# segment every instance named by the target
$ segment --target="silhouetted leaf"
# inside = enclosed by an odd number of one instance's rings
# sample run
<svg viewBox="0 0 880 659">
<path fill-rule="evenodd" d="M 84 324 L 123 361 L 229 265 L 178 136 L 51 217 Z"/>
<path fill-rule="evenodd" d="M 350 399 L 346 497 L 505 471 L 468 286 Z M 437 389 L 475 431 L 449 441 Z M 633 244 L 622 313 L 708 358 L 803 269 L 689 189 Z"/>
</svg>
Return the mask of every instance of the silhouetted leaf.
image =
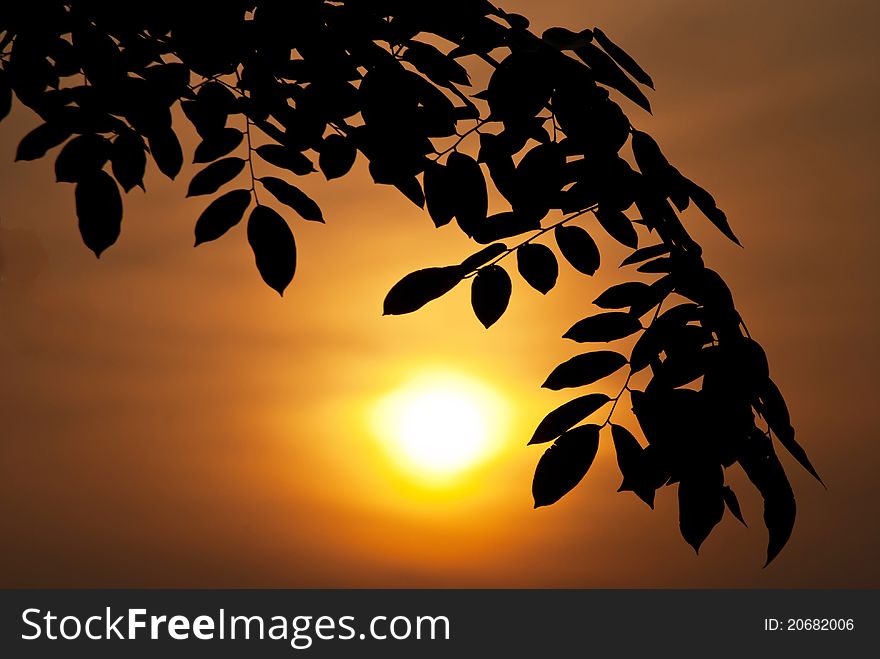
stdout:
<svg viewBox="0 0 880 659">
<path fill-rule="evenodd" d="M 638 272 L 651 274 L 668 273 L 672 272 L 675 263 L 671 257 L 658 257 L 641 264 L 637 269 Z"/>
<path fill-rule="evenodd" d="M 642 282 L 626 282 L 609 288 L 593 301 L 596 306 L 607 309 L 620 309 L 637 305 L 645 301 L 654 299 L 654 295 L 650 286 Z"/>
<path fill-rule="evenodd" d="M 213 194 L 221 187 L 235 178 L 241 173 L 246 163 L 244 159 L 233 157 L 229 157 L 217 161 L 209 165 L 195 175 L 189 185 L 186 197 Z"/>
<path fill-rule="evenodd" d="M 477 317 L 486 329 L 496 322 L 503 314 L 509 304 L 512 288 L 511 278 L 501 266 L 491 265 L 480 269 L 473 282 L 471 290 L 471 298 L 472 306 Z"/>
<path fill-rule="evenodd" d="M 631 491 L 653 509 L 656 488 L 663 484 L 662 479 L 653 474 L 645 451 L 629 430 L 622 426 L 615 424 L 610 424 L 618 464 L 622 477 L 622 482 L 617 492 Z"/>
<path fill-rule="evenodd" d="M 582 319 L 576 323 L 562 336 L 577 342 L 609 342 L 629 336 L 641 330 L 642 326 L 638 318 L 628 313 L 622 312 L 606 312 Z"/>
<path fill-rule="evenodd" d="M 254 208 L 249 217 L 247 228 L 248 241 L 254 254 L 257 267 L 264 282 L 281 295 L 294 276 L 296 265 L 296 247 L 293 234 L 284 219 L 270 207 L 259 205 Z"/>
<path fill-rule="evenodd" d="M 425 204 L 425 197 L 420 183 L 414 175 L 410 175 L 397 180 L 392 184 L 419 208 L 424 208 Z"/>
<path fill-rule="evenodd" d="M 585 386 L 610 375 L 626 365 L 627 361 L 624 356 L 612 351 L 596 351 L 576 356 L 557 366 L 548 377 L 542 387 L 554 390 L 572 387 Z"/>
<path fill-rule="evenodd" d="M 356 159 L 357 151 L 350 138 L 337 135 L 328 135 L 321 144 L 319 159 L 319 167 L 327 180 L 342 177 L 350 171 Z"/>
<path fill-rule="evenodd" d="M 75 190 L 75 203 L 81 237 L 86 246 L 99 258 L 103 251 L 115 243 L 120 233 L 123 210 L 121 196 L 115 181 L 106 172 L 98 171 L 78 181 Z"/>
<path fill-rule="evenodd" d="M 38 126 L 28 133 L 20 142 L 16 150 L 15 161 L 31 161 L 41 158 L 51 149 L 62 143 L 71 135 L 72 131 L 66 126 L 60 122 L 48 122 Z"/>
<path fill-rule="evenodd" d="M 93 134 L 86 134 L 75 137 L 69 141 L 60 152 L 55 161 L 56 182 L 76 182 L 92 175 L 101 169 L 108 160 L 110 142 L 101 136 Z"/>
<path fill-rule="evenodd" d="M 269 163 L 280 168 L 288 170 L 297 175 L 305 175 L 315 171 L 312 162 L 302 153 L 294 149 L 279 145 L 269 144 L 256 147 L 256 154 Z"/>
<path fill-rule="evenodd" d="M 555 238 L 562 254 L 569 263 L 577 270 L 588 275 L 594 275 L 600 264 L 600 253 L 594 241 L 586 231 L 580 227 L 559 225 L 554 230 Z"/>
<path fill-rule="evenodd" d="M 528 284 L 543 294 L 549 292 L 555 285 L 558 275 L 558 264 L 555 256 L 551 250 L 544 245 L 533 243 L 528 243 L 517 248 L 517 264 L 519 273 Z"/>
<path fill-rule="evenodd" d="M 769 533 L 766 566 L 775 558 L 787 542 L 792 532 L 796 515 L 796 505 L 793 492 L 784 471 L 773 449 L 772 442 L 755 428 L 740 445 L 739 461 L 749 479 L 756 487 L 764 499 L 764 521 Z"/>
<path fill-rule="evenodd" d="M 601 207 L 594 213 L 600 224 L 610 236 L 620 243 L 631 248 L 636 248 L 638 245 L 638 235 L 631 221 L 622 211 L 614 209 L 605 210 Z"/>
<path fill-rule="evenodd" d="M 720 464 L 713 467 L 705 466 L 699 470 L 682 477 L 678 489 L 680 530 L 683 537 L 698 553 L 703 542 L 722 519 L 725 505 L 722 492 L 723 482 L 723 475 Z"/>
<path fill-rule="evenodd" d="M 557 439 L 544 453 L 537 465 L 533 481 L 532 491 L 536 508 L 554 503 L 576 486 L 587 473 L 597 454 L 599 441 L 599 425 L 587 425 L 570 430 Z"/>
<path fill-rule="evenodd" d="M 647 98 L 638 86 L 629 78 L 612 58 L 590 42 L 576 49 L 575 52 L 580 59 L 590 67 L 591 71 L 597 82 L 612 87 L 623 94 L 635 103 L 650 113 L 652 109 Z"/>
<path fill-rule="evenodd" d="M 427 268 L 408 274 L 390 289 L 385 299 L 383 315 L 398 315 L 414 312 L 429 302 L 445 294 L 461 281 L 463 275 L 462 268 L 454 266 Z"/>
<path fill-rule="evenodd" d="M 479 224 L 486 220 L 488 211 L 488 194 L 484 175 L 478 163 L 468 155 L 455 152 L 449 155 L 446 172 L 449 178 L 449 186 L 456 191 L 454 198 L 455 215 L 459 225 L 466 235 L 472 236 Z"/>
<path fill-rule="evenodd" d="M 772 380 L 768 378 L 765 382 L 760 394 L 761 406 L 759 410 L 768 423 L 772 432 L 780 442 L 799 463 L 806 470 L 824 486 L 824 483 L 809 459 L 804 448 L 795 440 L 795 431 L 791 424 L 790 417 L 784 398 L 778 388 Z"/>
<path fill-rule="evenodd" d="M 195 163 L 209 163 L 228 154 L 241 144 L 244 135 L 240 130 L 232 128 L 225 128 L 220 131 L 203 140 L 196 148 L 193 161 Z"/>
<path fill-rule="evenodd" d="M 542 33 L 542 40 L 548 44 L 560 50 L 573 50 L 591 42 L 593 37 L 592 31 L 588 30 L 584 30 L 578 33 L 561 27 L 553 27 L 546 30 Z"/>
<path fill-rule="evenodd" d="M 293 209 L 305 220 L 324 223 L 321 209 L 316 202 L 295 186 L 281 179 L 273 177 L 261 177 L 260 181 L 263 185 L 277 200 Z"/>
<path fill-rule="evenodd" d="M 685 182 L 688 195 L 694 203 L 709 220 L 727 237 L 736 244 L 741 246 L 741 244 L 731 228 L 724 212 L 718 208 L 714 199 L 711 194 L 692 181 L 686 180 Z"/>
<path fill-rule="evenodd" d="M 637 263 L 666 254 L 670 252 L 670 247 L 664 243 L 660 243 L 635 250 L 633 253 L 621 262 L 621 267 Z"/>
<path fill-rule="evenodd" d="M 738 500 L 734 491 L 730 487 L 725 485 L 722 489 L 722 497 L 726 506 L 738 521 L 739 520 L 744 526 L 748 526 L 744 520 Z"/>
<path fill-rule="evenodd" d="M 545 443 L 554 439 L 594 413 L 611 400 L 606 394 L 598 393 L 593 393 L 579 397 L 567 402 L 551 412 L 543 419 L 536 429 L 528 445 Z"/>
<path fill-rule="evenodd" d="M 493 259 L 507 251 L 507 247 L 502 243 L 495 243 L 482 249 L 463 260 L 460 267 L 464 273 L 469 273 L 489 262 Z"/>
<path fill-rule="evenodd" d="M 435 226 L 440 227 L 449 223 L 455 215 L 456 208 L 455 197 L 457 191 L 454 187 L 454 182 L 448 174 L 445 166 L 438 163 L 431 163 L 424 171 L 424 189 L 428 212 Z"/>
<path fill-rule="evenodd" d="M 195 246 L 214 240 L 222 236 L 231 228 L 239 223 L 245 211 L 251 202 L 251 190 L 240 189 L 225 193 L 210 203 L 198 218 L 195 227 Z"/>
<path fill-rule="evenodd" d="M 125 192 L 128 192 L 136 186 L 143 186 L 143 181 L 146 165 L 146 156 L 144 144 L 142 138 L 132 131 L 128 131 L 120 134 L 114 139 L 110 153 L 112 173 Z"/>
<path fill-rule="evenodd" d="M 170 179 L 174 179 L 181 169 L 183 162 L 183 153 L 178 139 L 173 130 L 168 129 L 148 136 L 148 143 L 151 154 L 159 170 Z"/>
<path fill-rule="evenodd" d="M 653 89 L 654 85 L 650 76 L 636 63 L 634 59 L 605 35 L 603 31 L 598 28 L 593 28 L 593 34 L 597 42 L 626 72 L 639 82 Z"/>
<path fill-rule="evenodd" d="M 454 83 L 466 86 L 470 84 L 469 76 L 465 68 L 432 45 L 416 41 L 409 41 L 402 59 L 411 63 L 417 69 L 435 83 L 444 86 Z"/>
</svg>

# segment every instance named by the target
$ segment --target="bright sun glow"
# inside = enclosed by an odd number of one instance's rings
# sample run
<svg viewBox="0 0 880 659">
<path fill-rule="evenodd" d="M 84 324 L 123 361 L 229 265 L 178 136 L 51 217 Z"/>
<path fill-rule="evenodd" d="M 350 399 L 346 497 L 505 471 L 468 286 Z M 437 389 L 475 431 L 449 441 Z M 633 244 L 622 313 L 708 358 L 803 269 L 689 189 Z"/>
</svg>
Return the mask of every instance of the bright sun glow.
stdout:
<svg viewBox="0 0 880 659">
<path fill-rule="evenodd" d="M 505 415 L 503 402 L 496 392 L 478 381 L 457 374 L 430 373 L 410 381 L 379 401 L 374 409 L 373 424 L 375 432 L 384 445 L 391 459 L 407 472 L 423 481 L 446 481 L 488 460 L 498 449 Z"/>
</svg>

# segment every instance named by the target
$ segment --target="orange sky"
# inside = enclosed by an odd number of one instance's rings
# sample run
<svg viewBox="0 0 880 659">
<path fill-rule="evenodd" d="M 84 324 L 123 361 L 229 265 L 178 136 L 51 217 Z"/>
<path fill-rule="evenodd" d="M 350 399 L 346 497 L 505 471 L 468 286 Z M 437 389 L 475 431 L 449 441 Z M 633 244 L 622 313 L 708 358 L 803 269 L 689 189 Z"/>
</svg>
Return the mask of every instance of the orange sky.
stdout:
<svg viewBox="0 0 880 659">
<path fill-rule="evenodd" d="M 371 185 L 361 159 L 353 176 L 331 184 L 312 174 L 303 185 L 325 209 L 326 227 L 292 220 L 300 251 L 298 274 L 282 300 L 259 280 L 242 230 L 193 251 L 192 226 L 205 201 L 183 199 L 190 169 L 175 184 L 152 175 L 148 195 L 129 194 L 121 240 L 98 261 L 79 241 L 70 186 L 53 184 L 52 160 L 12 164 L 16 141 L 35 121 L 22 111 L 0 126 L 0 244 L 7 275 L 0 289 L 0 538 L 0 584 L 7 586 L 523 586 L 527 587 L 750 586 L 879 586 L 876 388 L 878 313 L 878 90 L 874 68 L 880 54 L 874 33 L 880 11 L 870 2 L 583 2 L 544 0 L 502 5 L 533 17 L 533 26 L 601 27 L 639 59 L 656 81 L 653 118 L 628 104 L 633 123 L 655 135 L 674 164 L 714 192 L 747 249 L 732 247 L 698 216 L 689 219 L 710 264 L 726 277 L 752 333 L 766 347 L 774 377 L 786 394 L 801 440 L 830 488 L 825 491 L 785 457 L 798 498 L 799 518 L 790 544 L 770 567 L 761 571 L 765 541 L 759 503 L 736 477 L 750 530 L 726 518 L 696 556 L 677 533 L 675 488 L 660 490 L 655 513 L 630 494 L 616 494 L 619 476 L 611 447 L 604 442 L 587 479 L 557 505 L 534 511 L 530 493 L 531 474 L 542 449 L 524 446 L 535 424 L 568 394 L 538 389 L 549 369 L 577 349 L 556 337 L 590 310 L 583 304 L 616 278 L 617 251 L 608 244 L 603 267 L 593 281 L 564 269 L 558 287 L 545 298 L 515 280 L 512 306 L 489 332 L 472 315 L 466 286 L 410 317 L 381 317 L 383 295 L 402 275 L 420 267 L 457 262 L 472 249 L 452 226 L 441 230 L 393 189 Z M 511 410 L 501 452 L 454 487 L 429 489 L 413 483 L 386 458 L 369 429 L 370 404 L 415 374 L 440 365 L 485 381 L 507 400 Z"/>
</svg>

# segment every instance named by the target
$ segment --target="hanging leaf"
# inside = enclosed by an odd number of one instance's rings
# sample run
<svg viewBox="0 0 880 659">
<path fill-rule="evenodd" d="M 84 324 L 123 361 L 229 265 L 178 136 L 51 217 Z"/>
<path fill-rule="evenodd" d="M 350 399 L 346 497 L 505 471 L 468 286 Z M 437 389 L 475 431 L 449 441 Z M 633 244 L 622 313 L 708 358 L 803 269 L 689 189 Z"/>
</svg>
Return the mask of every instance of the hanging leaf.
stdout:
<svg viewBox="0 0 880 659">
<path fill-rule="evenodd" d="M 297 175 L 305 175 L 315 171 L 313 164 L 303 153 L 291 148 L 274 144 L 266 144 L 256 148 L 256 153 L 265 161 L 277 167 L 288 170 Z"/>
<path fill-rule="evenodd" d="M 454 203 L 456 219 L 460 227 L 465 234 L 472 238 L 478 226 L 486 220 L 488 211 L 488 193 L 484 175 L 478 163 L 468 155 L 454 152 L 447 159 L 447 171 L 450 181 L 449 186 L 455 190 Z"/>
<path fill-rule="evenodd" d="M 636 61 L 610 39 L 605 34 L 600 28 L 593 28 L 593 34 L 596 40 L 605 52 L 609 55 L 631 76 L 640 83 L 654 89 L 654 85 L 650 76 L 638 65 Z"/>
<path fill-rule="evenodd" d="M 627 360 L 624 356 L 612 351 L 595 351 L 576 356 L 557 366 L 548 377 L 541 387 L 556 390 L 566 388 L 584 386 L 595 382 L 616 372 L 626 364 Z"/>
<path fill-rule="evenodd" d="M 625 427 L 615 424 L 610 424 L 618 464 L 622 477 L 622 482 L 617 492 L 631 491 L 653 509 L 656 489 L 662 485 L 665 479 L 659 476 L 651 469 L 646 450 L 642 448 L 637 439 Z"/>
<path fill-rule="evenodd" d="M 208 163 L 227 155 L 240 145 L 243 140 L 244 134 L 240 130 L 232 128 L 225 128 L 205 139 L 196 147 L 193 160 L 194 163 Z"/>
<path fill-rule="evenodd" d="M 474 271 L 507 251 L 507 247 L 502 243 L 494 243 L 482 249 L 463 260 L 460 266 L 464 273 L 469 273 Z"/>
<path fill-rule="evenodd" d="M 711 194 L 692 181 L 686 179 L 685 183 L 688 195 L 693 202 L 708 219 L 728 238 L 739 246 L 742 246 L 732 229 L 724 212 L 718 208 L 716 203 Z"/>
<path fill-rule="evenodd" d="M 631 220 L 621 211 L 616 209 L 606 210 L 601 207 L 594 213 L 600 224 L 610 236 L 623 245 L 635 249 L 638 245 L 638 235 Z"/>
<path fill-rule="evenodd" d="M 296 247 L 294 237 L 287 223 L 276 211 L 267 206 L 257 205 L 250 214 L 247 227 L 248 241 L 254 254 L 257 267 L 264 282 L 281 295 L 292 280 L 296 267 Z"/>
<path fill-rule="evenodd" d="M 734 516 L 738 520 L 745 526 L 748 526 L 744 520 L 738 500 L 734 491 L 730 487 L 725 485 L 722 489 L 722 497 L 726 506 Z"/>
<path fill-rule="evenodd" d="M 655 298 L 650 286 L 642 282 L 626 282 L 609 288 L 593 301 L 596 306 L 607 309 L 620 309 L 637 305 Z"/>
<path fill-rule="evenodd" d="M 543 294 L 548 293 L 555 285 L 558 275 L 558 264 L 555 256 L 552 251 L 544 245 L 533 243 L 527 243 L 516 249 L 518 272 L 530 286 Z"/>
<path fill-rule="evenodd" d="M 143 181 L 146 165 L 146 154 L 143 139 L 133 131 L 127 131 L 118 135 L 113 141 L 110 154 L 112 172 L 117 181 L 126 193 L 136 186 L 143 186 Z"/>
<path fill-rule="evenodd" d="M 319 167 L 327 180 L 338 178 L 343 176 L 349 172 L 355 163 L 357 151 L 350 138 L 337 135 L 328 135 L 320 145 Z"/>
<path fill-rule="evenodd" d="M 502 267 L 497 265 L 491 265 L 480 269 L 472 284 L 471 295 L 472 306 L 477 317 L 487 329 L 500 318 L 508 306 L 512 290 L 512 285 L 510 277 Z"/>
<path fill-rule="evenodd" d="M 321 209 L 316 202 L 295 186 L 281 179 L 273 177 L 263 177 L 259 179 L 262 184 L 277 200 L 293 209 L 305 220 L 323 223 L 324 221 Z"/>
<path fill-rule="evenodd" d="M 212 241 L 224 235 L 227 231 L 240 222 L 251 201 L 252 194 L 250 190 L 240 189 L 225 193 L 210 203 L 198 218 L 195 227 L 195 247 L 205 242 Z"/>
<path fill-rule="evenodd" d="M 243 170 L 246 162 L 243 158 L 229 157 L 217 161 L 209 165 L 194 176 L 189 185 L 186 197 L 212 194 L 224 185 L 237 177 Z"/>
<path fill-rule="evenodd" d="M 48 151 L 64 142 L 73 132 L 61 122 L 56 121 L 42 124 L 31 131 L 22 138 L 16 150 L 15 161 L 32 161 L 43 157 Z"/>
<path fill-rule="evenodd" d="M 84 243 L 99 258 L 103 251 L 115 243 L 120 234 L 123 209 L 121 196 L 116 183 L 110 175 L 102 171 L 97 171 L 79 181 L 75 189 L 75 204 L 80 233 Z"/>
<path fill-rule="evenodd" d="M 424 172 L 424 190 L 428 212 L 434 224 L 438 228 L 447 224 L 451 221 L 455 214 L 456 209 L 455 196 L 458 192 L 453 185 L 454 181 L 448 174 L 445 166 L 435 162 L 430 164 Z"/>
<path fill-rule="evenodd" d="M 171 128 L 153 134 L 147 137 L 150 152 L 159 170 L 167 177 L 173 180 L 181 170 L 183 163 L 183 154 L 179 140 Z"/>
<path fill-rule="evenodd" d="M 795 439 L 795 431 L 791 424 L 790 417 L 784 398 L 778 388 L 772 380 L 767 378 L 760 394 L 760 400 L 762 404 L 759 410 L 767 421 L 771 430 L 780 442 L 798 462 L 801 466 L 824 486 L 824 483 L 809 459 L 804 449 Z"/>
<path fill-rule="evenodd" d="M 419 208 L 424 208 L 425 204 L 425 197 L 421 185 L 416 176 L 410 175 L 396 180 L 393 185 Z"/>
<path fill-rule="evenodd" d="M 611 400 L 606 394 L 598 393 L 592 393 L 571 400 L 546 415 L 536 429 L 528 445 L 550 442 L 557 437 L 594 413 Z"/>
<path fill-rule="evenodd" d="M 593 37 L 592 30 L 584 30 L 578 33 L 561 27 L 553 27 L 546 30 L 542 33 L 542 40 L 551 46 L 560 50 L 574 50 L 591 42 Z"/>
<path fill-rule="evenodd" d="M 461 268 L 457 266 L 427 268 L 408 274 L 390 289 L 384 301 L 383 309 L 383 315 L 399 315 L 414 312 L 429 302 L 440 297 L 452 289 L 462 279 L 463 273 Z"/>
<path fill-rule="evenodd" d="M 553 445 L 546 450 L 537 465 L 533 481 L 532 490 L 535 508 L 553 504 L 570 491 L 583 479 L 593 462 L 598 451 L 600 426 L 596 425 L 586 425 L 569 430 L 556 440 Z"/>
<path fill-rule="evenodd" d="M 764 521 L 769 533 L 766 566 L 775 558 L 788 541 L 792 532 L 796 516 L 796 505 L 794 495 L 783 468 L 774 451 L 771 441 L 755 428 L 740 445 L 739 461 L 748 478 L 757 488 L 764 500 Z"/>
<path fill-rule="evenodd" d="M 725 507 L 723 495 L 723 474 L 720 464 L 714 467 L 702 466 L 700 470 L 682 477 L 678 489 L 680 530 L 683 537 L 698 553 L 701 546 L 712 530 L 722 519 Z"/>
<path fill-rule="evenodd" d="M 578 342 L 608 342 L 627 337 L 643 329 L 640 320 L 631 314 L 623 312 L 606 312 L 582 319 L 575 323 L 562 337 Z"/>
<path fill-rule="evenodd" d="M 588 233 L 580 227 L 559 225 L 554 230 L 555 238 L 562 254 L 569 263 L 577 270 L 587 275 L 594 275 L 600 264 L 600 254 L 597 246 Z"/>
<path fill-rule="evenodd" d="M 453 59 L 440 51 L 434 45 L 412 40 L 407 43 L 407 47 L 402 57 L 404 61 L 408 61 L 423 74 L 435 83 L 442 86 L 448 86 L 453 83 L 465 86 L 470 86 L 470 78 L 465 68 Z"/>
<path fill-rule="evenodd" d="M 110 142 L 101 136 L 93 134 L 86 134 L 75 137 L 69 141 L 60 152 L 55 161 L 55 167 L 56 181 L 75 183 L 82 179 L 90 176 L 102 169 L 109 157 Z"/>
</svg>

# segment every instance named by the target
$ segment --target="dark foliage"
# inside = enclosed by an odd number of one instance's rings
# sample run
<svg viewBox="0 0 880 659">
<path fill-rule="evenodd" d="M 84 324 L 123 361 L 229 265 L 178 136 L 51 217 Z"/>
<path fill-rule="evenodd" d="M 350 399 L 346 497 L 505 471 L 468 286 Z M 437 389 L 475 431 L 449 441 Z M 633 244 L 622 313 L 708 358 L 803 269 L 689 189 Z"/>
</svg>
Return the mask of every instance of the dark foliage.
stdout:
<svg viewBox="0 0 880 659">
<path fill-rule="evenodd" d="M 483 247 L 459 264 L 420 270 L 404 277 L 385 298 L 385 314 L 411 313 L 471 277 L 473 311 L 487 328 L 501 318 L 511 301 L 511 278 L 499 263 L 515 252 L 518 272 L 531 287 L 546 295 L 556 284 L 560 256 L 577 271 L 592 276 L 601 265 L 595 237 L 604 234 L 633 251 L 622 264 L 633 276 L 598 295 L 594 305 L 610 311 L 586 316 L 564 335 L 577 343 L 632 341 L 628 358 L 624 346 L 577 355 L 554 369 L 544 386 L 556 389 L 587 386 L 618 372 L 627 378 L 615 396 L 591 391 L 562 405 L 543 420 L 529 443 L 554 442 L 538 463 L 533 488 L 536 507 L 558 501 L 586 475 L 603 435 L 610 434 L 623 478 L 622 486 L 652 506 L 659 487 L 677 484 L 682 536 L 697 550 L 727 510 L 742 522 L 739 504 L 724 475 L 738 463 L 764 499 L 769 562 L 788 540 L 795 518 L 794 495 L 775 451 L 780 445 L 817 479 L 818 475 L 795 437 L 784 399 L 771 379 L 764 352 L 749 336 L 725 283 L 704 262 L 682 219 L 701 214 L 738 245 L 729 221 L 711 194 L 679 172 L 649 135 L 634 128 L 619 103 L 651 111 L 646 91 L 654 82 L 641 66 L 600 29 L 530 31 L 528 20 L 480 0 L 409 2 L 401 0 L 298 1 L 213 3 L 207 18 L 202 3 L 14 3 L 0 10 L 0 120 L 9 113 L 13 97 L 36 113 L 43 122 L 20 140 L 16 160 L 38 160 L 59 147 L 54 167 L 58 181 L 75 183 L 76 211 L 84 243 L 98 256 L 120 237 L 123 194 L 141 186 L 149 162 L 170 179 L 182 172 L 184 156 L 171 116 L 178 105 L 201 139 L 190 159 L 202 167 L 190 180 L 187 195 L 215 195 L 195 223 L 195 245 L 212 241 L 233 231 L 249 211 L 246 234 L 261 278 L 281 295 L 296 272 L 296 242 L 282 209 L 310 221 L 324 222 L 319 205 L 289 179 L 321 173 L 328 180 L 346 175 L 361 153 L 375 182 L 396 187 L 439 227 L 452 223 Z M 623 400 L 629 400 L 646 444 L 611 417 Z M 492 69 L 486 89 L 472 88 L 470 72 L 481 66 Z M 510 206 L 490 214 L 490 184 Z M 579 425 L 610 403 L 604 422 Z"/>
</svg>

